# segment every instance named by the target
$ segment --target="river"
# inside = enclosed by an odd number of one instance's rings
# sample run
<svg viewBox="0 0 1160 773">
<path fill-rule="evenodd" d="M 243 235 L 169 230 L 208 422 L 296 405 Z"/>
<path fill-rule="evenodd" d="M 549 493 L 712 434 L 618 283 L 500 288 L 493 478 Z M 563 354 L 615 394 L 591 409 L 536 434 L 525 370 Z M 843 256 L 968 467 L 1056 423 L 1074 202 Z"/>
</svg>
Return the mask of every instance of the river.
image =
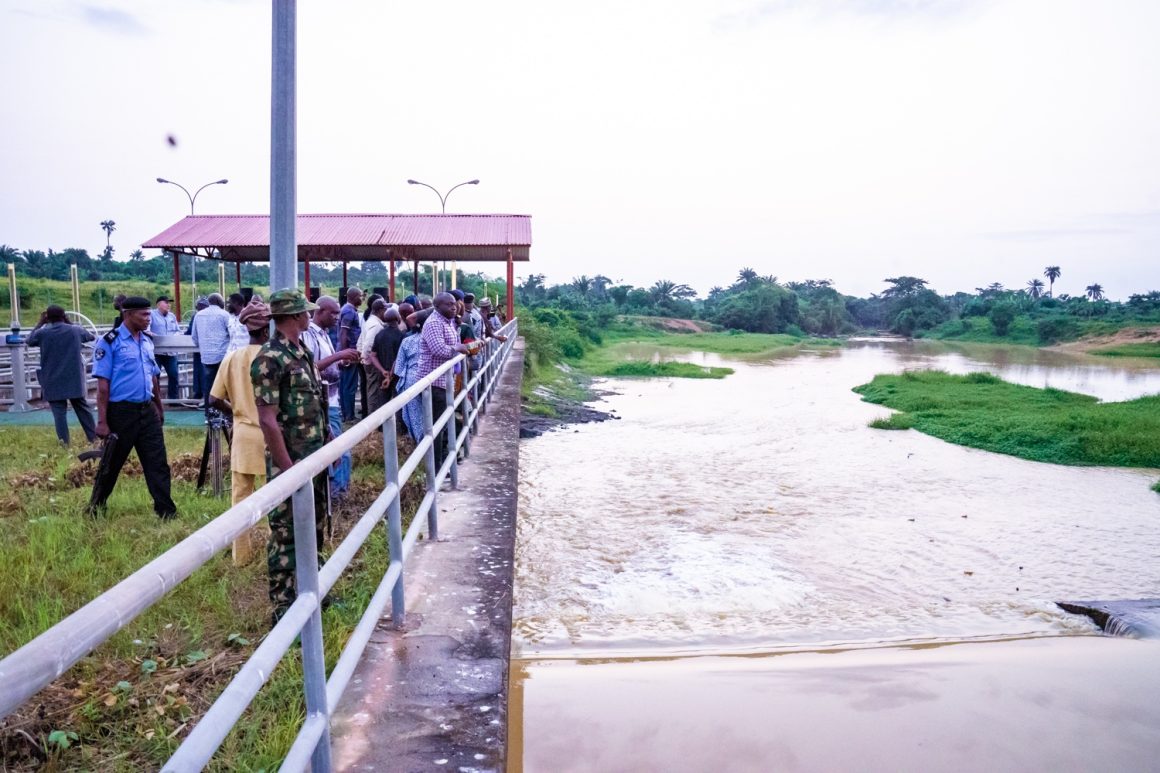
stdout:
<svg viewBox="0 0 1160 773">
<path fill-rule="evenodd" d="M 863 340 L 841 347 L 750 359 L 640 347 L 634 354 L 731 367 L 736 372 L 723 380 L 609 380 L 598 406 L 621 419 L 549 434 L 522 442 L 511 725 L 513 767 L 531 769 L 822 769 L 843 762 L 816 752 L 834 745 L 815 733 L 795 742 L 764 722 L 788 711 L 812 716 L 794 696 L 853 674 L 909 674 L 865 699 L 903 707 L 897 720 L 915 728 L 939 715 L 904 697 L 949 657 L 964 683 L 935 692 L 949 717 L 973 718 L 978 729 L 955 741 L 985 749 L 984 732 L 1015 711 L 1034 717 L 1023 729 L 1066 726 L 1065 713 L 1038 710 L 1027 694 L 1053 688 L 1051 663 L 1094 667 L 1128 705 L 1104 707 L 1103 714 L 1141 713 L 1160 729 L 1160 710 L 1131 691 L 1160 687 L 1160 645 L 1154 642 L 1112 642 L 1086 620 L 1060 611 L 1055 600 L 1160 598 L 1160 497 L 1149 489 L 1158 471 L 1054 466 L 961 447 L 914 432 L 869 430 L 866 423 L 890 410 L 862 402 L 850 389 L 880 373 L 916 368 L 992 372 L 1016 383 L 1063 388 L 1115 401 L 1160 392 L 1160 370 L 1149 364 L 1030 349 Z M 1096 727 L 1110 749 L 1089 742 L 1084 753 L 1127 763 L 1160 753 L 1160 732 L 1119 735 Z M 869 769 L 970 769 L 974 766 L 914 751 L 886 757 Z M 816 713 L 837 732 L 862 714 L 837 699 L 818 703 Z M 559 748 L 586 749 L 594 737 L 619 752 L 590 767 L 600 750 L 560 760 Z M 738 754 L 696 756 L 687 746 L 699 738 L 711 753 L 727 735 Z M 989 703 L 973 693 L 991 680 L 1013 694 Z M 1023 769 L 1012 752 L 989 761 L 991 769 Z M 822 667 L 819 655 L 843 653 L 845 668 Z M 668 733 L 668 743 L 632 742 Z M 1005 668 L 1024 677 L 999 679 Z M 604 721 L 631 708 L 621 722 Z M 857 755 L 857 742 L 840 746 Z"/>
</svg>

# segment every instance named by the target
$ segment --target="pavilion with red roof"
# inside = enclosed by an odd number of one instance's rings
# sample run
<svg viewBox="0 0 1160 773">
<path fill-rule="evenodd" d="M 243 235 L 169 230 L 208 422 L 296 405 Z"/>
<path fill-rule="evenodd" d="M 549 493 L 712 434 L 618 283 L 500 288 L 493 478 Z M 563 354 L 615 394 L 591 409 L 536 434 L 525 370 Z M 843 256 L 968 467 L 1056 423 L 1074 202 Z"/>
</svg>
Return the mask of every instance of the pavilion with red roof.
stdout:
<svg viewBox="0 0 1160 773">
<path fill-rule="evenodd" d="M 308 289 L 310 262 L 342 262 L 344 283 L 349 262 L 386 261 L 390 268 L 390 300 L 395 301 L 395 266 L 397 261 L 414 262 L 416 279 L 420 261 L 505 262 L 508 291 L 506 309 L 508 320 L 513 316 L 514 261 L 530 261 L 531 231 L 530 216 L 497 214 L 354 214 L 322 215 L 300 214 L 295 218 L 299 262 L 305 264 L 305 279 Z M 179 255 L 235 263 L 239 286 L 242 262 L 268 262 L 270 258 L 270 219 L 268 215 L 188 215 L 141 246 L 165 250 L 173 255 L 177 317 L 181 318 Z"/>
</svg>

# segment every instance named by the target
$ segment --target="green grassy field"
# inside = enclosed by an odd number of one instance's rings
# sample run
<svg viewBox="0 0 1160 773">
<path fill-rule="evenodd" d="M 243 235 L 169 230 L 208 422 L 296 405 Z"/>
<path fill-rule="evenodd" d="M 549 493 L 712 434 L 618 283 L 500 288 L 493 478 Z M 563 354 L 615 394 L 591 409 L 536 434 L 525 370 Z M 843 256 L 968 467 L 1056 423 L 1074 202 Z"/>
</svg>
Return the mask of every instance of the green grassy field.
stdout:
<svg viewBox="0 0 1160 773">
<path fill-rule="evenodd" d="M 0 732 L 2 768 L 16 770 L 46 765 L 51 769 L 136 770 L 158 768 L 268 630 L 270 616 L 264 559 L 236 568 L 226 550 L 14 715 Z M 91 472 L 74 460 L 79 444 L 68 452 L 58 447 L 51 427 L 7 427 L 0 430 L 0 475 L 7 484 L 0 499 L 0 519 L 5 531 L 5 558 L 0 564 L 0 583 L 11 591 L 0 595 L 0 655 L 19 647 L 220 513 L 230 501 L 199 494 L 193 482 L 204 436 L 201 431 L 166 429 L 167 448 L 174 475 L 173 494 L 180 518 L 166 523 L 155 518 L 139 469 L 122 475 L 103 519 L 91 520 L 81 514 L 91 489 Z M 298 655 L 293 650 L 283 661 L 210 765 L 213 771 L 272 770 L 288 748 L 304 715 Z M 383 529 L 376 529 L 333 594 L 338 600 L 323 614 L 328 665 L 332 667 L 389 562 Z M 335 510 L 335 545 L 381 489 L 382 447 L 373 438 L 356 448 L 354 480 L 349 498 Z M 415 480 L 405 489 L 404 510 L 412 513 L 422 492 Z"/>
<path fill-rule="evenodd" d="M 1100 403 L 1094 397 L 1052 389 L 1039 389 L 1005 382 L 985 372 L 958 376 L 938 371 L 909 371 L 899 375 L 878 375 L 870 382 L 853 389 L 868 402 L 880 404 L 899 412 L 870 424 L 882 429 L 913 429 L 958 444 L 1037 461 L 1073 465 L 1099 465 L 1150 468 L 1160 467 L 1160 394 L 1117 403 Z"/>
<path fill-rule="evenodd" d="M 1088 352 L 1095 355 L 1114 357 L 1137 357 L 1160 358 L 1160 342 L 1143 342 L 1139 343 L 1128 343 L 1093 349 Z"/>
</svg>

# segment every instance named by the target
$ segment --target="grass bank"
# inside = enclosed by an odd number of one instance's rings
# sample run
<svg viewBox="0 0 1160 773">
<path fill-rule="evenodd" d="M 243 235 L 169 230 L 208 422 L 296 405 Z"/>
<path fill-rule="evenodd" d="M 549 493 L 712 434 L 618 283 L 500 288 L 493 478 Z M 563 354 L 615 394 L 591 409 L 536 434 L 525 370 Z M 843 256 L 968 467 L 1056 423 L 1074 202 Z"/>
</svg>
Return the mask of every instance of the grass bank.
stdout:
<svg viewBox="0 0 1160 773">
<path fill-rule="evenodd" d="M 1095 355 L 1114 357 L 1135 357 L 1160 358 L 1160 342 L 1144 342 L 1140 343 L 1124 343 L 1111 346 L 1091 349 L 1089 353 Z"/>
<path fill-rule="evenodd" d="M 158 769 L 268 631 L 270 611 L 264 560 L 235 568 L 227 550 L 216 558 L 0 725 L 0 769 L 78 769 L 126 771 Z M 5 558 L 0 564 L 0 584 L 10 591 L 0 595 L 0 655 L 16 649 L 223 511 L 229 500 L 200 495 L 195 488 L 196 470 L 204 435 L 199 431 L 171 429 L 166 432 L 179 519 L 161 523 L 153 514 L 139 467 L 131 463 L 118 484 L 104 519 L 90 520 L 80 513 L 90 494 L 92 468 L 75 462 L 75 451 L 60 450 L 51 427 L 9 427 L 0 429 L 0 476 L 6 485 L 0 503 L 0 522 L 5 532 Z M 288 653 L 216 756 L 210 770 L 251 771 L 274 769 L 287 750 L 304 715 L 298 653 Z M 387 566 L 389 557 L 382 530 L 376 530 L 333 593 L 337 600 L 323 615 L 328 667 L 332 667 Z M 379 492 L 382 472 L 381 444 L 374 438 L 356 448 L 354 481 L 348 498 L 334 509 L 334 546 Z M 404 513 L 413 513 L 421 494 L 421 483 L 413 482 L 404 490 Z"/>
<path fill-rule="evenodd" d="M 958 444 L 1033 460 L 1060 464 L 1160 468 L 1160 395 L 1113 403 L 1100 403 L 1093 397 L 1050 388 L 1042 389 L 1008 383 L 986 372 L 958 376 L 939 371 L 909 371 L 899 375 L 878 375 L 870 382 L 854 389 L 864 400 L 894 409 L 899 412 L 870 424 L 879 429 L 913 429 Z"/>
<path fill-rule="evenodd" d="M 524 411 L 534 415 L 555 416 L 561 400 L 584 401 L 587 397 L 587 382 L 592 377 L 646 378 L 650 377 L 723 378 L 732 373 L 732 369 L 655 358 L 640 351 L 637 344 L 675 352 L 699 351 L 734 356 L 759 356 L 796 348 L 842 346 L 842 340 L 809 338 L 783 334 L 758 334 L 735 331 L 704 331 L 704 323 L 658 318 L 631 318 L 546 308 L 520 310 L 521 330 L 527 345 L 523 391 Z"/>
<path fill-rule="evenodd" d="M 1090 338 L 1111 337 L 1136 327 L 1156 325 L 1156 321 L 1146 317 L 1133 317 L 1117 320 L 1102 318 L 1084 318 L 1062 313 L 1056 313 L 1037 316 L 1019 315 L 1012 321 L 1004 334 L 999 335 L 988 317 L 965 317 L 949 320 L 934 328 L 917 333 L 916 337 L 938 340 L 963 342 L 1047 346 Z M 1145 355 L 1124 355 L 1129 356 L 1149 356 Z"/>
</svg>

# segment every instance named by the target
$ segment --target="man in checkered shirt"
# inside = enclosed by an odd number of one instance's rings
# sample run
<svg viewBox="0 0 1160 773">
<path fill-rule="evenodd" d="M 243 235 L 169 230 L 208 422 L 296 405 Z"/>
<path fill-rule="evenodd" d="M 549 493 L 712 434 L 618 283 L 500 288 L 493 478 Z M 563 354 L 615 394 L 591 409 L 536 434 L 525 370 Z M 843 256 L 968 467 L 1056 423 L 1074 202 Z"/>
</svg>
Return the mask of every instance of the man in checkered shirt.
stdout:
<svg viewBox="0 0 1160 773">
<path fill-rule="evenodd" d="M 419 363 L 418 378 L 422 379 L 459 354 L 468 354 L 468 349 L 460 340 L 455 319 L 457 308 L 456 299 L 449 293 L 444 292 L 436 295 L 433 301 L 435 311 L 423 326 L 419 348 Z M 445 386 L 445 379 L 439 379 L 431 386 L 433 420 L 437 421 L 455 395 L 448 395 Z M 435 459 L 436 471 L 440 469 L 446 456 L 446 426 L 435 440 Z"/>
</svg>

